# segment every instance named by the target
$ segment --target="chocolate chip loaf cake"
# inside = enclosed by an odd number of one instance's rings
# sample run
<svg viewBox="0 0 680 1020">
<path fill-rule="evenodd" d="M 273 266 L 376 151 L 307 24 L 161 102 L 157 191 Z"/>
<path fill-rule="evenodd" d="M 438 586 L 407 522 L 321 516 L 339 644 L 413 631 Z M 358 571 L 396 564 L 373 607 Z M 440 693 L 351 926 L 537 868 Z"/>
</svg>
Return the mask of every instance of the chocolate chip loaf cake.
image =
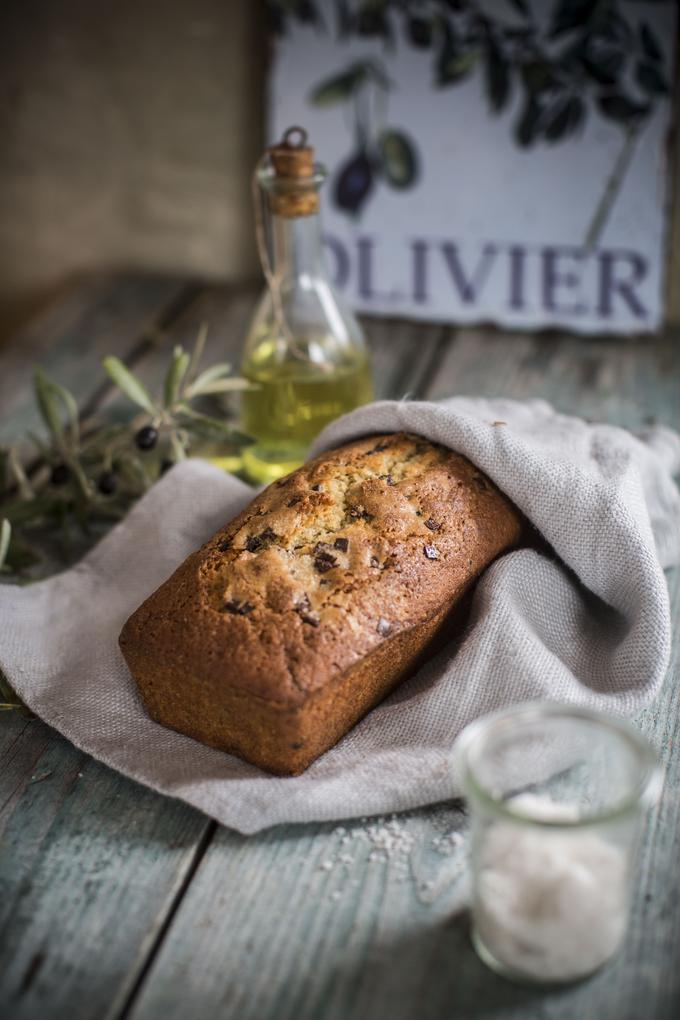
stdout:
<svg viewBox="0 0 680 1020">
<path fill-rule="evenodd" d="M 335 743 L 403 678 L 413 672 L 473 581 L 495 557 L 518 541 L 520 529 L 519 515 L 493 484 L 463 457 L 417 436 L 394 434 L 360 440 L 323 455 L 263 491 L 250 505 L 191 557 L 128 619 L 120 638 L 121 648 L 149 713 L 156 721 L 278 774 L 298 774 Z"/>
</svg>

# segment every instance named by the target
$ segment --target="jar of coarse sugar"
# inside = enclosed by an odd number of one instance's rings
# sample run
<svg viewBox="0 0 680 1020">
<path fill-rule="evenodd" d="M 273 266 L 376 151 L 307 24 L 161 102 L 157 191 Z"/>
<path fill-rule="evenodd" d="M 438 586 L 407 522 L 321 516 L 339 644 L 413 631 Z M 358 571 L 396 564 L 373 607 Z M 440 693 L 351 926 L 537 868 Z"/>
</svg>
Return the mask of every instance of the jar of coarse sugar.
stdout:
<svg viewBox="0 0 680 1020">
<path fill-rule="evenodd" d="M 471 812 L 472 939 L 479 955 L 490 967 L 510 979 L 549 984 L 575 981 L 593 973 L 617 952 L 626 930 L 641 824 L 647 807 L 657 798 L 661 773 L 653 749 L 632 727 L 620 720 L 577 707 L 542 702 L 519 705 L 473 722 L 461 735 L 456 748 L 458 772 Z"/>
</svg>

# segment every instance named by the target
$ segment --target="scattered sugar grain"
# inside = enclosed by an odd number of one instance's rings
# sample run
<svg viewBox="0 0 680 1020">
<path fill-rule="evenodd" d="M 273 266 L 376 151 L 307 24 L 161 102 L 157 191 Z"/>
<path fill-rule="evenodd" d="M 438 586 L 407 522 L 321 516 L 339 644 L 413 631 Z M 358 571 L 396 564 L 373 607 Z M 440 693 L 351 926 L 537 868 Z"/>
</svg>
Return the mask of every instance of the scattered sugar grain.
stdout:
<svg viewBox="0 0 680 1020">
<path fill-rule="evenodd" d="M 455 830 L 450 832 L 442 834 L 433 838 L 432 843 L 433 847 L 442 855 L 450 855 L 462 845 L 464 841 L 464 835 L 460 832 Z"/>
<path fill-rule="evenodd" d="M 367 860 L 372 864 L 390 865 L 390 872 L 397 881 L 405 881 L 410 875 L 410 856 L 416 845 L 416 838 L 398 818 L 394 815 L 362 819 L 363 825 L 356 825 L 349 830 L 343 826 L 337 826 L 331 831 L 338 841 L 332 854 L 319 864 L 319 870 L 330 872 L 337 868 L 342 868 L 344 872 L 357 862 L 357 856 L 347 851 L 351 846 L 355 847 L 363 843 L 368 847 Z"/>
</svg>

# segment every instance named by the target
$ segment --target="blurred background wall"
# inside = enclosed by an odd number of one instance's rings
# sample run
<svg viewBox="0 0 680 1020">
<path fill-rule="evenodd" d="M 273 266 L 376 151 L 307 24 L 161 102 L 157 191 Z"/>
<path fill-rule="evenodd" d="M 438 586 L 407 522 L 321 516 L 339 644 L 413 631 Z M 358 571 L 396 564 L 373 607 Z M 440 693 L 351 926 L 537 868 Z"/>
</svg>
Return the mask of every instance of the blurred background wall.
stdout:
<svg viewBox="0 0 680 1020">
<path fill-rule="evenodd" d="M 81 272 L 121 267 L 239 280 L 256 273 L 248 179 L 263 139 L 264 18 L 260 3 L 244 0 L 0 0 L 0 338 Z"/>
<path fill-rule="evenodd" d="M 81 273 L 120 268 L 191 275 L 214 279 L 243 280 L 257 275 L 248 179 L 264 139 L 264 80 L 267 45 L 263 4 L 257 0 L 0 0 L 0 339 Z M 676 134 L 674 160 L 675 196 L 670 243 L 668 318 L 680 321 L 680 167 Z"/>
</svg>

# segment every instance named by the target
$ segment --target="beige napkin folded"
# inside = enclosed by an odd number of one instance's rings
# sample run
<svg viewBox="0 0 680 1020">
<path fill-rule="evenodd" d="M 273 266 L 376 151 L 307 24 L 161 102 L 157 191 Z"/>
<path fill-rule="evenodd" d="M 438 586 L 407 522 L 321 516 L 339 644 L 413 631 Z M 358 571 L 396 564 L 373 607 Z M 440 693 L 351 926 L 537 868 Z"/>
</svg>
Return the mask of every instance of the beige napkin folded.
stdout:
<svg viewBox="0 0 680 1020">
<path fill-rule="evenodd" d="M 457 652 L 446 648 L 378 707 L 301 777 L 279 778 L 155 724 L 147 717 L 118 648 L 117 637 L 126 618 L 183 559 L 250 501 L 252 489 L 201 461 L 188 461 L 171 470 L 79 565 L 56 577 L 28 587 L 0 586 L 0 667 L 30 709 L 84 750 L 141 783 L 190 803 L 226 825 L 247 833 L 278 823 L 340 818 L 406 809 L 457 794 L 451 763 L 452 745 L 461 728 L 476 716 L 513 702 L 546 697 L 628 714 L 651 702 L 663 681 L 670 648 L 669 606 L 663 567 L 680 562 L 680 495 L 671 478 L 680 466 L 680 436 L 659 426 L 640 439 L 621 429 L 558 415 L 546 403 L 456 398 L 439 403 L 382 402 L 364 407 L 333 424 L 316 442 L 317 451 L 371 432 L 405 430 L 425 435 L 466 455 L 496 482 L 535 525 L 560 559 L 527 548 L 511 552 L 494 563 L 477 584 L 468 631 Z"/>
</svg>

